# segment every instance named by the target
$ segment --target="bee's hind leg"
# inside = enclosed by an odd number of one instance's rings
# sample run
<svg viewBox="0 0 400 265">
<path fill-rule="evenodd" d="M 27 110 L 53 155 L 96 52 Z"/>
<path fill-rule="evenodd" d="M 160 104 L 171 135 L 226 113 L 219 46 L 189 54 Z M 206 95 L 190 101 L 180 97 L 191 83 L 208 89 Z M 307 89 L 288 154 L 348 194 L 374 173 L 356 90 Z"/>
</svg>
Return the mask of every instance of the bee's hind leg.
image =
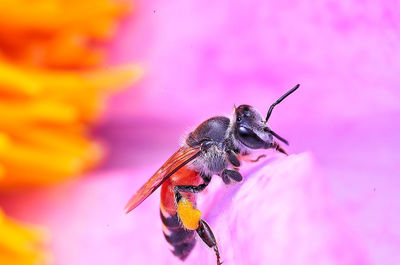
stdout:
<svg viewBox="0 0 400 265">
<path fill-rule="evenodd" d="M 200 211 L 194 208 L 190 201 L 187 200 L 180 192 L 198 193 L 205 189 L 211 180 L 210 176 L 202 176 L 204 183 L 197 186 L 183 185 L 179 185 L 174 187 L 175 194 L 175 198 L 177 205 L 177 212 L 180 219 L 185 228 L 191 230 L 196 230 L 199 236 L 209 247 L 214 249 L 217 259 L 217 265 L 221 265 L 219 249 L 218 248 L 215 237 L 210 227 L 204 220 L 200 219 L 201 215 Z"/>
<path fill-rule="evenodd" d="M 199 223 L 199 227 L 196 230 L 196 231 L 200 237 L 207 245 L 209 247 L 214 249 L 217 259 L 217 265 L 221 265 L 222 263 L 220 260 L 220 255 L 216 240 L 214 235 L 211 229 L 208 224 L 204 220 L 200 219 Z"/>
<path fill-rule="evenodd" d="M 176 194 L 178 203 L 177 206 L 177 213 L 184 227 L 189 230 L 196 230 L 200 238 L 205 242 L 207 246 L 214 249 L 217 259 L 217 265 L 221 265 L 222 263 L 220 260 L 220 255 L 216 240 L 214 235 L 210 227 L 205 221 L 201 219 L 201 212 L 193 207 L 192 203 L 184 197 L 178 192 Z"/>
<path fill-rule="evenodd" d="M 201 176 L 203 180 L 203 184 L 197 185 L 199 186 L 189 185 L 180 185 L 174 186 L 174 194 L 177 205 L 182 197 L 182 194 L 179 192 L 198 193 L 202 191 L 207 187 L 211 180 L 211 176 L 201 174 Z"/>
</svg>

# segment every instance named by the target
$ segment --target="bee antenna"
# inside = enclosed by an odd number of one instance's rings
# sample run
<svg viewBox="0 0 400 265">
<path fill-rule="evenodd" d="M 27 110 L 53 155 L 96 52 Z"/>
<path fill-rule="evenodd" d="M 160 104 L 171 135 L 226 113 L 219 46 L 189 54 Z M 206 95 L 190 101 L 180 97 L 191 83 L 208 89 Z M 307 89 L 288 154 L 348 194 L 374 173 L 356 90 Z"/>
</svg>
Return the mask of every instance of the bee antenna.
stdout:
<svg viewBox="0 0 400 265">
<path fill-rule="evenodd" d="M 298 84 L 295 86 L 290 90 L 283 95 L 275 102 L 271 105 L 268 111 L 265 122 L 268 122 L 269 119 L 275 106 L 279 104 L 282 101 L 296 90 L 299 88 L 300 84 Z M 278 136 L 277 138 L 279 139 Z"/>
</svg>

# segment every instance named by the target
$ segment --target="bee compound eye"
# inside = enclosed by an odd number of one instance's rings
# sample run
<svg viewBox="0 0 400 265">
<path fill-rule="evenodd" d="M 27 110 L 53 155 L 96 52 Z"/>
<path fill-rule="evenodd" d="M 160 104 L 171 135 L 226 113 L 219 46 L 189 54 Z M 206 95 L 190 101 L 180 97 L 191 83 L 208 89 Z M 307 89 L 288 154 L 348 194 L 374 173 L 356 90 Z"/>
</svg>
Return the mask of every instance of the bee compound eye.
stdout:
<svg viewBox="0 0 400 265">
<path fill-rule="evenodd" d="M 250 132 L 251 131 L 247 128 L 242 126 L 239 126 L 238 131 L 240 135 L 245 137 L 249 136 Z"/>
<path fill-rule="evenodd" d="M 237 130 L 238 132 L 238 137 L 241 142 L 248 147 L 252 148 L 253 149 L 258 149 L 263 147 L 265 143 L 263 143 L 265 142 L 256 135 L 252 130 L 243 126 L 239 126 Z"/>
</svg>

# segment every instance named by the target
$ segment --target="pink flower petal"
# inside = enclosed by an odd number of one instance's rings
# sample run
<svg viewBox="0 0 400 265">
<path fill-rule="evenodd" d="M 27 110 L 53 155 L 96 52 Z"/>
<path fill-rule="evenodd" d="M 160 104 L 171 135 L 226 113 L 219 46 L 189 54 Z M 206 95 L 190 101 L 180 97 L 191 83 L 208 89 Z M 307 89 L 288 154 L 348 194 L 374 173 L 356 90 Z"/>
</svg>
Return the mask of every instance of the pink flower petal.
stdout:
<svg viewBox="0 0 400 265">
<path fill-rule="evenodd" d="M 365 253 L 359 241 L 352 236 L 352 231 L 344 225 L 340 211 L 333 205 L 323 177 L 320 173 L 310 153 L 304 153 L 280 158 L 270 158 L 260 164 L 254 164 L 247 167 L 243 183 L 228 187 L 223 186 L 212 196 L 203 203 L 207 204 L 212 200 L 212 207 L 205 217 L 213 228 L 218 241 L 224 264 L 278 264 L 282 265 L 307 264 L 320 265 L 339 264 L 368 264 Z M 213 252 L 202 243 L 193 252 L 189 259 L 188 264 L 215 264 L 215 257 Z"/>
</svg>

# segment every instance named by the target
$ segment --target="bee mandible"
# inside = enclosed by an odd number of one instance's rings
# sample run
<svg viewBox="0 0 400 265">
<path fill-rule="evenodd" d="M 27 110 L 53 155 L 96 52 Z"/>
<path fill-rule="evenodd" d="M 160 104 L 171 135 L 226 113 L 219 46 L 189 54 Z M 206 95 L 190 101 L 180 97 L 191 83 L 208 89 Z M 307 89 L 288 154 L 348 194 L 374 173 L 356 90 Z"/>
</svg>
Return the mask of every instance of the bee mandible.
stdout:
<svg viewBox="0 0 400 265">
<path fill-rule="evenodd" d="M 222 264 L 216 239 L 209 225 L 201 217 L 201 213 L 196 207 L 196 194 L 204 190 L 211 181 L 212 176 L 216 175 L 220 176 L 225 184 L 242 181 L 243 177 L 238 171 L 242 158 L 257 149 L 272 149 L 288 155 L 275 139 L 287 144 L 286 140 L 273 131 L 267 124 L 274 107 L 299 88 L 298 84 L 283 95 L 271 105 L 265 119 L 256 109 L 249 105 L 241 105 L 235 108 L 231 118 L 220 116 L 213 117 L 200 124 L 195 130 L 188 134 L 184 143 L 138 191 L 130 200 L 125 208 L 127 213 L 134 209 L 158 188 L 161 186 L 161 194 L 160 213 L 163 224 L 163 232 L 166 239 L 171 246 L 173 254 L 182 260 L 186 259 L 194 247 L 196 242 L 195 238 L 196 232 L 206 245 L 214 250 L 218 265 Z"/>
</svg>

